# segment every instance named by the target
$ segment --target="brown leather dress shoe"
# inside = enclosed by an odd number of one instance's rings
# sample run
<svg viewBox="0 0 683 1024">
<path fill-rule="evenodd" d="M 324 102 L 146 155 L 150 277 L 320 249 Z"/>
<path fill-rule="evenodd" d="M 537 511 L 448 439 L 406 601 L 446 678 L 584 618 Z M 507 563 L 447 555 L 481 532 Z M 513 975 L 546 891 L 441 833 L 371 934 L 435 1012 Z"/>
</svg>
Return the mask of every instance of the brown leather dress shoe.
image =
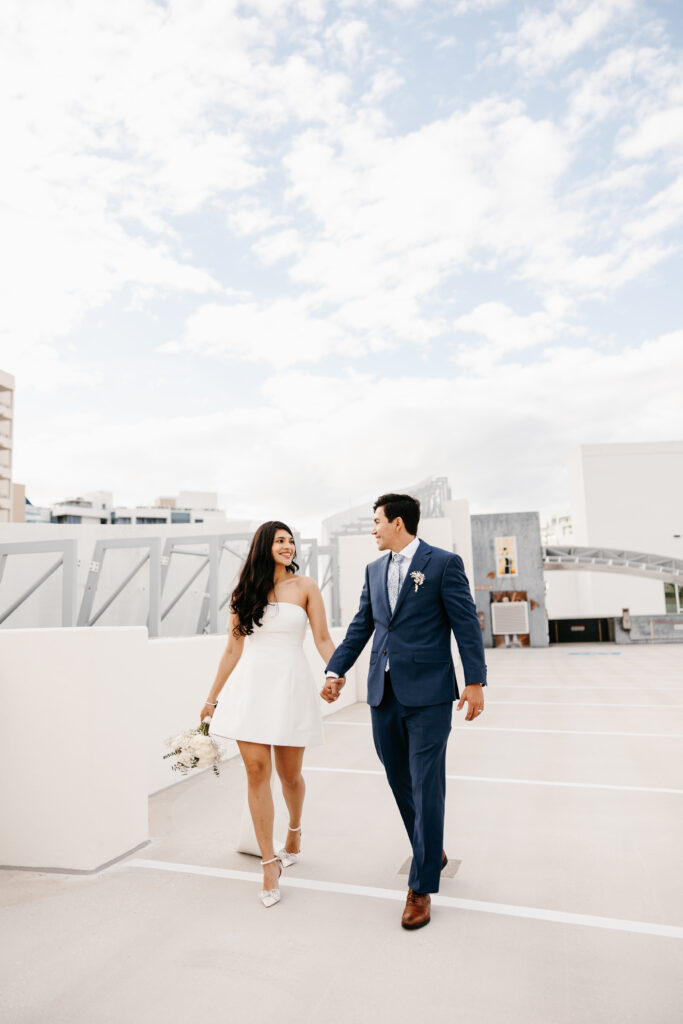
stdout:
<svg viewBox="0 0 683 1024">
<path fill-rule="evenodd" d="M 445 850 L 442 851 L 442 855 L 441 870 L 443 871 L 445 867 L 446 867 L 448 863 L 448 859 Z"/>
<path fill-rule="evenodd" d="M 415 930 L 427 925 L 430 921 L 430 912 L 431 898 L 430 894 L 423 894 L 417 893 L 409 888 L 406 903 L 401 922 L 403 928 L 410 930 Z"/>
</svg>

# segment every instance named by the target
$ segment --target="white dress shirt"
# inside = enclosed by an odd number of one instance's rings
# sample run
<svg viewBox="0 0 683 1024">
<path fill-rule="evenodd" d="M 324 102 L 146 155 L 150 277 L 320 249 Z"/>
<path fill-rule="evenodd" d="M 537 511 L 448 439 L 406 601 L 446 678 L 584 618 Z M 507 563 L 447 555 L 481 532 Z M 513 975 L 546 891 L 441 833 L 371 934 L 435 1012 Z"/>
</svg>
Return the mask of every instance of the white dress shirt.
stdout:
<svg viewBox="0 0 683 1024">
<path fill-rule="evenodd" d="M 403 578 L 404 582 L 409 570 L 410 565 L 419 546 L 420 541 L 418 537 L 416 537 L 399 552 L 407 560 L 403 567 L 404 569 Z"/>
</svg>

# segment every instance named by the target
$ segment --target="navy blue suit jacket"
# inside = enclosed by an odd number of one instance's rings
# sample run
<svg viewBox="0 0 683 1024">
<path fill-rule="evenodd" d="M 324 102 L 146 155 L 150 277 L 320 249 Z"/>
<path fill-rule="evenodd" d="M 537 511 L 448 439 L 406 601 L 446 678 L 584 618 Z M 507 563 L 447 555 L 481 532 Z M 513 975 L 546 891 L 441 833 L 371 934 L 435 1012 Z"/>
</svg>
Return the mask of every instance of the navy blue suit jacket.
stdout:
<svg viewBox="0 0 683 1024">
<path fill-rule="evenodd" d="M 354 663 L 374 632 L 368 680 L 368 703 L 375 707 L 383 700 L 385 663 L 390 662 L 391 683 L 397 699 L 405 706 L 428 706 L 455 700 L 459 695 L 451 651 L 450 632 L 454 634 L 463 666 L 466 684 L 479 683 L 486 685 L 486 670 L 481 627 L 460 556 L 432 546 L 421 540 L 401 589 L 393 614 L 390 609 L 387 587 L 387 575 L 391 553 L 367 565 L 359 609 L 326 669 L 342 677 Z M 424 574 L 424 582 L 417 586 L 410 574 L 416 572 Z"/>
</svg>

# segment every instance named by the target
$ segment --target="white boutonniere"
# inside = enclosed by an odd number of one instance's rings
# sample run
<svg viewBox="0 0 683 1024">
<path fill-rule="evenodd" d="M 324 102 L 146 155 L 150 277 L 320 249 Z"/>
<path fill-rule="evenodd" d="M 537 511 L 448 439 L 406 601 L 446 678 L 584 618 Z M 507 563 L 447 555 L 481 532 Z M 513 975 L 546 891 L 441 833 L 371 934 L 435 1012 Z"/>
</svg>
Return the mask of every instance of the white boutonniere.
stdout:
<svg viewBox="0 0 683 1024">
<path fill-rule="evenodd" d="M 411 580 L 413 578 L 415 585 L 414 589 L 417 594 L 418 588 L 425 582 L 425 577 L 423 573 L 419 571 L 414 571 L 410 573 Z"/>
</svg>

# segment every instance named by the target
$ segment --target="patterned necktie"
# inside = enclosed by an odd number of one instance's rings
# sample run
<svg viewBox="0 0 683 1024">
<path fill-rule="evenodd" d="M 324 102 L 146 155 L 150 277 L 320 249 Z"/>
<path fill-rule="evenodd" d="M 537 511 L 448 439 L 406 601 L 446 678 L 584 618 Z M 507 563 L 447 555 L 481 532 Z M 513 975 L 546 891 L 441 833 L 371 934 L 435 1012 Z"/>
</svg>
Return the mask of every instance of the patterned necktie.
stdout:
<svg viewBox="0 0 683 1024">
<path fill-rule="evenodd" d="M 405 556 L 400 553 L 393 552 L 389 569 L 387 582 L 390 607 L 393 615 L 402 583 L 402 566 Z"/>
</svg>

